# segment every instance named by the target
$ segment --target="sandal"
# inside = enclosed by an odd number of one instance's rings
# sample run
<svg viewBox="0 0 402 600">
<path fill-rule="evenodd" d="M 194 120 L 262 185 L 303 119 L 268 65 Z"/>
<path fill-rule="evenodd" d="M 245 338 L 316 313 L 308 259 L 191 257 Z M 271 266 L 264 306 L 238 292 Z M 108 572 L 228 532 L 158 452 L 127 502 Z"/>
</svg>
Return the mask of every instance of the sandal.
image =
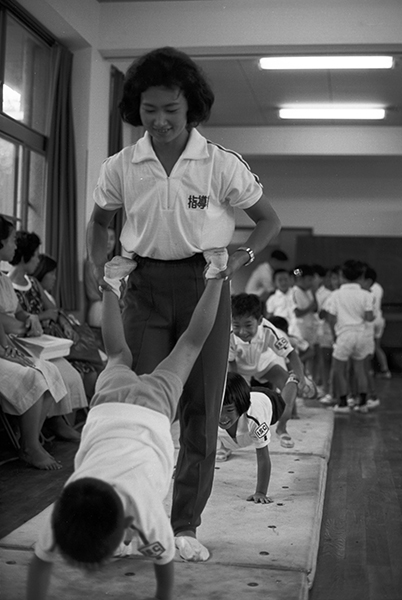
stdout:
<svg viewBox="0 0 402 600">
<path fill-rule="evenodd" d="M 277 433 L 277 437 L 278 436 L 280 441 L 280 445 L 285 448 L 290 448 L 294 447 L 294 442 L 291 437 L 288 433 L 284 433 L 280 434 Z"/>
</svg>

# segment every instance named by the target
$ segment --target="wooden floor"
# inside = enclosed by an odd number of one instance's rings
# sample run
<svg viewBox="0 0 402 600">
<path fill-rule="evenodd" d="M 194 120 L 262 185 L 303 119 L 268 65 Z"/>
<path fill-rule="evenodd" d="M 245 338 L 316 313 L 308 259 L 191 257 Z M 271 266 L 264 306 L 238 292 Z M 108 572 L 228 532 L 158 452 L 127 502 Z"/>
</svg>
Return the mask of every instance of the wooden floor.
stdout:
<svg viewBox="0 0 402 600">
<path fill-rule="evenodd" d="M 391 380 L 378 382 L 378 390 L 382 405 L 377 411 L 369 414 L 336 415 L 334 435 L 328 472 L 316 576 L 309 600 L 402 600 L 402 376 L 395 377 Z"/>
<path fill-rule="evenodd" d="M 391 381 L 378 381 L 378 392 L 383 404 L 377 411 L 367 415 L 336 415 L 334 436 L 329 467 L 316 575 L 309 600 L 402 600 L 402 375 L 395 375 Z M 54 442 L 50 450 L 64 464 L 61 471 L 48 473 L 30 469 L 14 458 L 15 454 L 4 434 L 0 430 L 0 539 L 39 512 L 55 500 L 63 483 L 72 471 L 73 459 L 77 446 L 66 442 Z"/>
</svg>

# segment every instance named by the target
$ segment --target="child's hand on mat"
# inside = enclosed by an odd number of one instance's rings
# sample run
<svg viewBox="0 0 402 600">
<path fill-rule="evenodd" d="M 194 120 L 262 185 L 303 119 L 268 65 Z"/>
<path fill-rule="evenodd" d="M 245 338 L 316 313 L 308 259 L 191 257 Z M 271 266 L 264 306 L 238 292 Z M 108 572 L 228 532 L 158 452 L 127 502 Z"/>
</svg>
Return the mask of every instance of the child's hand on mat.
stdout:
<svg viewBox="0 0 402 600">
<path fill-rule="evenodd" d="M 252 501 L 255 503 L 259 503 L 268 504 L 273 502 L 273 500 L 264 494 L 259 492 L 255 492 L 255 493 L 247 498 L 247 501 Z"/>
</svg>

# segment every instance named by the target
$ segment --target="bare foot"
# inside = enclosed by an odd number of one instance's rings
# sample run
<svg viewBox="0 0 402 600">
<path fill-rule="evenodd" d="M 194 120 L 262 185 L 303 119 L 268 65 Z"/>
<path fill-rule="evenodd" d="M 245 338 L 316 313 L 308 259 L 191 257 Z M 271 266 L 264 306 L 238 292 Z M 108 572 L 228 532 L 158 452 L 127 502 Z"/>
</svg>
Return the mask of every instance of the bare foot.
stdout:
<svg viewBox="0 0 402 600">
<path fill-rule="evenodd" d="M 21 450 L 20 454 L 20 458 L 29 465 L 35 468 L 43 470 L 58 470 L 62 468 L 62 465 L 58 462 L 44 450 L 40 449 L 33 449 L 31 450 Z"/>
</svg>

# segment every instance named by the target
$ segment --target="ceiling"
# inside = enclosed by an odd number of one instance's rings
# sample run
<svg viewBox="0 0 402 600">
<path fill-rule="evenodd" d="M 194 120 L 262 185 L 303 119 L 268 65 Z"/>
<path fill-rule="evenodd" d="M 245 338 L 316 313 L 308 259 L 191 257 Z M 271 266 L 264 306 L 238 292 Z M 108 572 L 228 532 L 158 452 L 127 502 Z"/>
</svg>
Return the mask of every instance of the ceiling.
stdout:
<svg viewBox="0 0 402 600">
<path fill-rule="evenodd" d="M 193 57 L 207 75 L 215 94 L 215 101 L 212 113 L 208 123 L 209 126 L 290 126 L 296 122 L 278 119 L 278 107 L 289 105 L 326 103 L 343 104 L 367 104 L 387 107 L 386 118 L 381 121 L 359 121 L 360 126 L 366 123 L 372 126 L 402 126 L 402 56 L 393 55 L 395 59 L 393 68 L 384 70 L 359 70 L 341 71 L 337 70 L 293 71 L 263 71 L 258 67 L 258 56 L 230 57 Z M 132 60 L 126 59 L 109 59 L 124 73 Z M 318 121 L 308 121 L 309 125 L 314 126 Z M 103 2 L 112 0 L 98 0 Z"/>
<path fill-rule="evenodd" d="M 326 103 L 340 104 L 345 103 L 372 104 L 387 107 L 386 118 L 381 121 L 359 121 L 359 125 L 382 126 L 402 126 L 402 54 L 388 53 L 386 48 L 381 48 L 381 52 L 372 48 L 366 48 L 367 52 L 391 54 L 395 57 L 394 68 L 385 70 L 315 71 L 261 71 L 258 66 L 258 56 L 237 54 L 232 56 L 194 56 L 195 61 L 204 69 L 215 93 L 215 101 L 208 126 L 291 126 L 300 122 L 279 119 L 278 108 L 287 105 Z M 136 55 L 134 48 L 131 56 L 126 54 L 125 59 L 113 58 L 108 59 L 124 73 Z M 352 54 L 349 48 L 339 45 L 336 49 L 337 54 Z M 323 123 L 315 121 L 308 121 L 303 123 L 312 126 Z M 97 0 L 102 3 L 121 1 L 123 0 Z M 335 53 L 335 48 L 325 48 L 326 52 Z M 290 53 L 290 49 L 285 47 L 284 52 Z M 128 2 L 135 2 L 140 0 L 124 0 Z M 349 126 L 352 121 L 345 121 Z M 326 126 L 332 123 L 325 121 Z M 337 125 L 344 123 L 337 121 Z"/>
<path fill-rule="evenodd" d="M 374 104 L 388 107 L 386 119 L 380 122 L 370 121 L 369 124 L 402 125 L 402 58 L 396 59 L 394 68 L 380 71 L 264 71 L 259 68 L 257 56 L 244 58 L 196 59 L 208 75 L 216 96 L 213 112 L 208 125 L 235 126 L 256 126 L 291 125 L 295 122 L 281 120 L 278 116 L 278 108 L 287 105 L 326 103 L 340 104 L 345 103 Z"/>
</svg>

